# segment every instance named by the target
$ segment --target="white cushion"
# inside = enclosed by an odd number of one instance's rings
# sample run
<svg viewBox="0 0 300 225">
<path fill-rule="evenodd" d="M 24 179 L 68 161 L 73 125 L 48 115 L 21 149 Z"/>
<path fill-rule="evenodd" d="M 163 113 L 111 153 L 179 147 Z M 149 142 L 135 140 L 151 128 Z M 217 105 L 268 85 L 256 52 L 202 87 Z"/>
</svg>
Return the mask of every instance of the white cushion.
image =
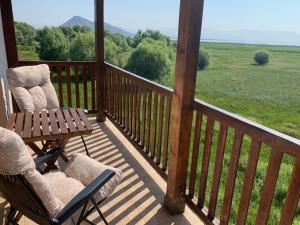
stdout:
<svg viewBox="0 0 300 225">
<path fill-rule="evenodd" d="M 64 171 L 68 176 L 76 179 L 80 181 L 85 185 L 87 185 L 90 183 L 100 175 L 107 169 L 113 170 L 117 174 L 111 178 L 95 195 L 95 200 L 100 201 L 109 196 L 120 183 L 122 179 L 122 174 L 121 170 L 103 164 L 83 154 L 79 153 L 73 155 L 66 165 Z"/>
<path fill-rule="evenodd" d="M 23 174 L 27 171 L 35 168 L 34 162 L 23 141 L 19 135 L 12 131 L 4 128 L 0 127 L 0 173 L 10 175 Z"/>
<path fill-rule="evenodd" d="M 59 108 L 59 105 L 56 93 L 50 79 L 50 71 L 48 65 L 44 64 L 34 66 L 27 66 L 7 69 L 7 75 L 10 88 L 21 112 L 30 112 L 46 110 L 57 109 Z"/>
</svg>

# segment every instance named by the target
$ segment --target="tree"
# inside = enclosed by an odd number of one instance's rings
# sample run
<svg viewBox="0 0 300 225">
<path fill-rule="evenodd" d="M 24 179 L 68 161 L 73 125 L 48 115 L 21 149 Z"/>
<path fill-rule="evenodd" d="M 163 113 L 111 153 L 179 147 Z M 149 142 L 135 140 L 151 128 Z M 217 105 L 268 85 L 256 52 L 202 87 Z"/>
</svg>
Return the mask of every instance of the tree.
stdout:
<svg viewBox="0 0 300 225">
<path fill-rule="evenodd" d="M 44 60 L 67 60 L 68 58 L 68 49 L 69 47 L 68 42 L 61 29 L 52 27 L 52 28 L 48 27 L 44 27 L 43 29 L 38 31 L 36 39 L 38 43 L 37 46 L 37 51 L 39 55 L 40 58 Z"/>
<path fill-rule="evenodd" d="M 169 37 L 166 36 L 162 34 L 158 31 L 152 30 L 147 29 L 146 31 L 139 30 L 133 39 L 134 39 L 134 43 L 132 47 L 136 48 L 144 39 L 149 38 L 154 40 L 158 40 L 166 42 L 167 45 L 169 46 L 171 42 Z"/>
<path fill-rule="evenodd" d="M 170 49 L 165 42 L 160 40 L 158 41 L 149 38 L 145 38 L 139 45 L 135 51 L 130 55 L 126 69 L 151 80 L 155 80 L 160 78 L 164 75 L 170 73 L 172 69 L 172 65 L 171 61 L 174 57 L 174 53 L 170 51 Z"/>
<path fill-rule="evenodd" d="M 257 64 L 262 65 L 266 65 L 269 61 L 269 53 L 266 51 L 261 51 L 257 52 L 254 56 L 254 60 Z"/>
<path fill-rule="evenodd" d="M 86 33 L 82 34 L 78 34 L 72 42 L 70 46 L 69 55 L 70 55 L 70 59 L 76 61 L 86 61 L 95 60 L 95 37 L 93 33 Z"/>
<path fill-rule="evenodd" d="M 200 70 L 204 69 L 209 66 L 209 53 L 204 49 L 200 49 L 199 52 L 198 61 L 197 65 L 198 63 L 198 67 Z"/>
<path fill-rule="evenodd" d="M 65 36 L 70 42 L 75 38 L 76 34 L 72 27 L 66 26 L 60 26 L 59 28 L 61 29 Z"/>
<path fill-rule="evenodd" d="M 118 47 L 110 38 L 106 37 L 104 39 L 104 47 L 105 45 L 104 52 L 104 56 L 106 61 L 112 64 L 116 65 L 118 64 L 117 55 L 118 51 L 119 51 Z"/>
<path fill-rule="evenodd" d="M 31 25 L 21 22 L 15 22 L 16 40 L 17 45 L 28 46 L 34 46 L 35 44 L 36 31 Z"/>
</svg>

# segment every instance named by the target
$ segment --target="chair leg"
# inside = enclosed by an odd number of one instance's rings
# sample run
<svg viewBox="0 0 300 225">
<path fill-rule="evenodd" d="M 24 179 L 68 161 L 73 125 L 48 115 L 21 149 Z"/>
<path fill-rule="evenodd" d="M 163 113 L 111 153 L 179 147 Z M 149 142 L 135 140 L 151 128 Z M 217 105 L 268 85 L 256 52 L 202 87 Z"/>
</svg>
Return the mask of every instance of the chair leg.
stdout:
<svg viewBox="0 0 300 225">
<path fill-rule="evenodd" d="M 82 135 L 81 138 L 85 148 L 86 153 L 90 158 L 90 154 L 89 153 L 84 139 Z"/>
<path fill-rule="evenodd" d="M 108 225 L 108 223 L 105 218 L 98 206 L 97 202 L 92 198 L 91 200 L 95 207 L 95 208 L 99 214 L 105 224 Z"/>
<path fill-rule="evenodd" d="M 10 225 L 10 224 L 14 225 L 18 225 L 17 221 L 16 223 L 14 219 L 14 218 L 17 212 L 17 210 L 12 207 L 11 207 L 7 217 L 7 221 L 6 225 Z"/>
</svg>

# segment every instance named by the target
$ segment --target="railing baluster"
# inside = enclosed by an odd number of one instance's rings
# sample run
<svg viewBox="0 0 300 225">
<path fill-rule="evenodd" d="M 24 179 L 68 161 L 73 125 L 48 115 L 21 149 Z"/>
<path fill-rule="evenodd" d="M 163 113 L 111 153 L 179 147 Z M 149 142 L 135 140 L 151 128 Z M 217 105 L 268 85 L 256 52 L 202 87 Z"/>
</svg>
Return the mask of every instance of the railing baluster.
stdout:
<svg viewBox="0 0 300 225">
<path fill-rule="evenodd" d="M 137 97 L 136 104 L 136 123 L 135 121 L 136 129 L 136 136 L 135 134 L 136 138 L 135 140 L 138 144 L 140 141 L 140 111 L 141 95 L 141 91 L 138 85 L 136 87 L 136 99 Z"/>
<path fill-rule="evenodd" d="M 130 101 L 129 103 L 130 96 L 129 98 L 130 94 L 129 96 L 130 89 L 128 88 L 130 87 L 129 84 L 129 80 L 130 79 L 126 78 L 126 97 L 125 95 L 126 101 L 126 131 L 129 132 L 130 122 Z"/>
<path fill-rule="evenodd" d="M 88 109 L 88 94 L 87 79 L 87 70 L 86 66 L 83 66 L 82 72 L 83 74 L 83 81 L 84 97 L 84 108 L 87 109 Z"/>
<path fill-rule="evenodd" d="M 153 91 L 149 90 L 148 95 L 148 107 L 147 124 L 147 136 L 146 134 L 147 140 L 146 153 L 149 153 L 150 148 L 150 144 L 151 140 L 150 142 L 151 132 L 151 120 L 152 122 L 151 116 L 152 112 L 151 114 L 152 108 L 152 92 Z"/>
<path fill-rule="evenodd" d="M 130 136 L 132 137 L 133 132 L 133 128 L 134 118 L 133 116 L 134 112 L 133 114 L 134 110 L 134 82 L 132 79 L 130 82 L 130 116 L 129 114 L 130 118 Z"/>
<path fill-rule="evenodd" d="M 196 181 L 197 167 L 199 152 L 199 148 L 201 136 L 202 118 L 202 114 L 198 112 L 196 114 L 195 126 L 194 131 L 193 148 L 192 153 L 191 166 L 189 182 L 189 190 L 188 195 L 191 200 L 194 196 L 195 186 Z"/>
<path fill-rule="evenodd" d="M 296 212 L 299 201 L 300 195 L 300 161 L 298 158 L 295 163 L 294 168 L 292 173 L 292 177 L 289 183 L 288 191 L 285 199 L 284 206 L 281 213 L 280 225 L 289 225 L 293 223 L 294 216 Z"/>
<path fill-rule="evenodd" d="M 262 193 L 258 211 L 256 219 L 256 224 L 258 225 L 262 225 L 266 224 L 271 206 L 273 196 L 276 185 L 277 180 L 280 168 L 280 166 L 283 154 L 282 153 L 279 149 L 273 148 L 272 147 L 270 158 L 268 165 L 267 171 L 263 187 L 263 191 Z"/>
<path fill-rule="evenodd" d="M 132 130 L 133 128 L 132 137 L 134 141 L 136 137 L 136 115 L 137 109 L 136 111 L 137 105 L 137 84 L 138 83 L 134 82 L 132 97 L 133 95 L 133 102 L 132 119 Z"/>
<path fill-rule="evenodd" d="M 165 97 L 162 95 L 160 95 L 159 113 L 158 124 L 158 131 L 157 140 L 156 157 L 156 163 L 159 165 L 161 161 L 161 156 L 162 144 L 161 146 L 162 140 L 162 133 L 164 113 L 164 101 Z"/>
<path fill-rule="evenodd" d="M 142 110 L 142 123 L 141 130 L 140 143 L 143 148 L 144 148 L 145 144 L 145 134 L 146 130 L 145 132 L 146 122 L 146 117 L 147 101 L 147 88 L 143 86 L 142 88 L 143 98 L 142 103 L 143 101 Z"/>
<path fill-rule="evenodd" d="M 57 68 L 58 84 L 59 99 L 60 107 L 63 107 L 64 105 L 63 93 L 62 82 L 62 70 L 61 66 L 58 66 Z"/>
<path fill-rule="evenodd" d="M 154 102 L 153 111 L 152 128 L 152 137 L 151 144 L 152 142 L 151 149 L 151 158 L 153 158 L 155 157 L 156 145 L 156 137 L 157 133 L 156 135 L 157 123 L 157 112 L 158 98 L 158 94 L 156 91 L 154 94 Z"/>
<path fill-rule="evenodd" d="M 75 85 L 76 101 L 76 107 L 79 108 L 80 108 L 80 101 L 79 86 L 79 69 L 77 65 L 75 67 Z"/>
<path fill-rule="evenodd" d="M 247 167 L 244 179 L 243 186 L 241 194 L 241 198 L 239 206 L 236 220 L 237 224 L 245 224 L 247 216 L 247 214 L 250 202 L 251 194 L 252 189 L 255 176 L 256 169 L 260 151 L 261 145 L 261 143 L 254 139 L 252 139 L 249 156 L 248 159 Z"/>
<path fill-rule="evenodd" d="M 167 169 L 168 155 L 169 136 L 170 123 L 171 109 L 171 97 L 167 97 L 166 108 L 165 121 L 164 138 L 163 152 L 162 163 L 162 169 L 165 170 Z"/>
<path fill-rule="evenodd" d="M 66 77 L 67 91 L 68 107 L 72 107 L 72 96 L 71 85 L 70 70 L 70 66 L 66 66 Z"/>
<path fill-rule="evenodd" d="M 214 120 L 210 117 L 209 116 L 207 120 L 206 133 L 202 158 L 201 175 L 199 185 L 198 205 L 201 208 L 203 208 L 205 199 L 206 186 L 208 173 L 209 164 L 210 156 L 212 141 L 213 134 Z"/>
<path fill-rule="evenodd" d="M 95 76 L 96 72 L 96 68 L 93 64 L 90 68 L 90 73 L 91 85 L 91 89 L 92 105 L 92 110 L 96 110 L 96 100 L 95 95 L 96 97 L 95 85 L 95 81 L 96 77 Z M 105 100 L 107 104 L 107 69 L 106 71 L 105 69 L 105 73 L 106 75 L 104 76 L 105 82 L 105 90 L 104 92 L 105 96 Z M 107 106 L 106 104 L 106 108 L 107 110 Z"/>
<path fill-rule="evenodd" d="M 235 131 L 232 150 L 229 165 L 227 180 L 224 197 L 223 204 L 220 221 L 221 224 L 228 224 L 230 213 L 232 202 L 233 194 L 235 183 L 237 170 L 239 159 L 241 149 L 243 140 L 243 132 L 239 130 L 235 130 Z"/>
<path fill-rule="evenodd" d="M 217 203 L 217 199 L 218 195 L 220 180 L 221 176 L 222 166 L 224 155 L 228 128 L 226 124 L 221 122 L 220 127 L 218 141 L 216 156 L 215 164 L 214 169 L 214 173 L 212 182 L 210 199 L 209 203 L 208 212 L 208 216 L 210 220 L 213 220 L 215 216 L 215 212 Z"/>
</svg>

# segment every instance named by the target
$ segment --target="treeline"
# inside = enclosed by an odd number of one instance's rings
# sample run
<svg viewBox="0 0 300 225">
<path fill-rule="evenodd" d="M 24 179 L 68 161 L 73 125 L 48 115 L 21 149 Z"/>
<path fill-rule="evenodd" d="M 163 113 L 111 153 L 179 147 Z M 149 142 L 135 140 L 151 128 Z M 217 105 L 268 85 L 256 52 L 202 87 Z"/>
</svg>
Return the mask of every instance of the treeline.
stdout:
<svg viewBox="0 0 300 225">
<path fill-rule="evenodd" d="M 169 75 L 174 67 L 176 43 L 166 36 L 157 31 L 152 30 L 140 31 L 133 37 L 129 37 L 119 34 L 114 34 L 105 29 L 105 36 L 104 40 L 105 48 L 105 60 L 108 62 L 152 80 L 156 80 L 161 78 L 166 75 Z M 32 46 L 38 54 L 41 60 L 70 60 L 74 61 L 95 60 L 95 33 L 88 27 L 82 27 L 78 26 L 70 27 L 45 27 L 41 29 L 37 29 L 25 23 L 15 22 L 16 36 L 17 46 Z"/>
</svg>

